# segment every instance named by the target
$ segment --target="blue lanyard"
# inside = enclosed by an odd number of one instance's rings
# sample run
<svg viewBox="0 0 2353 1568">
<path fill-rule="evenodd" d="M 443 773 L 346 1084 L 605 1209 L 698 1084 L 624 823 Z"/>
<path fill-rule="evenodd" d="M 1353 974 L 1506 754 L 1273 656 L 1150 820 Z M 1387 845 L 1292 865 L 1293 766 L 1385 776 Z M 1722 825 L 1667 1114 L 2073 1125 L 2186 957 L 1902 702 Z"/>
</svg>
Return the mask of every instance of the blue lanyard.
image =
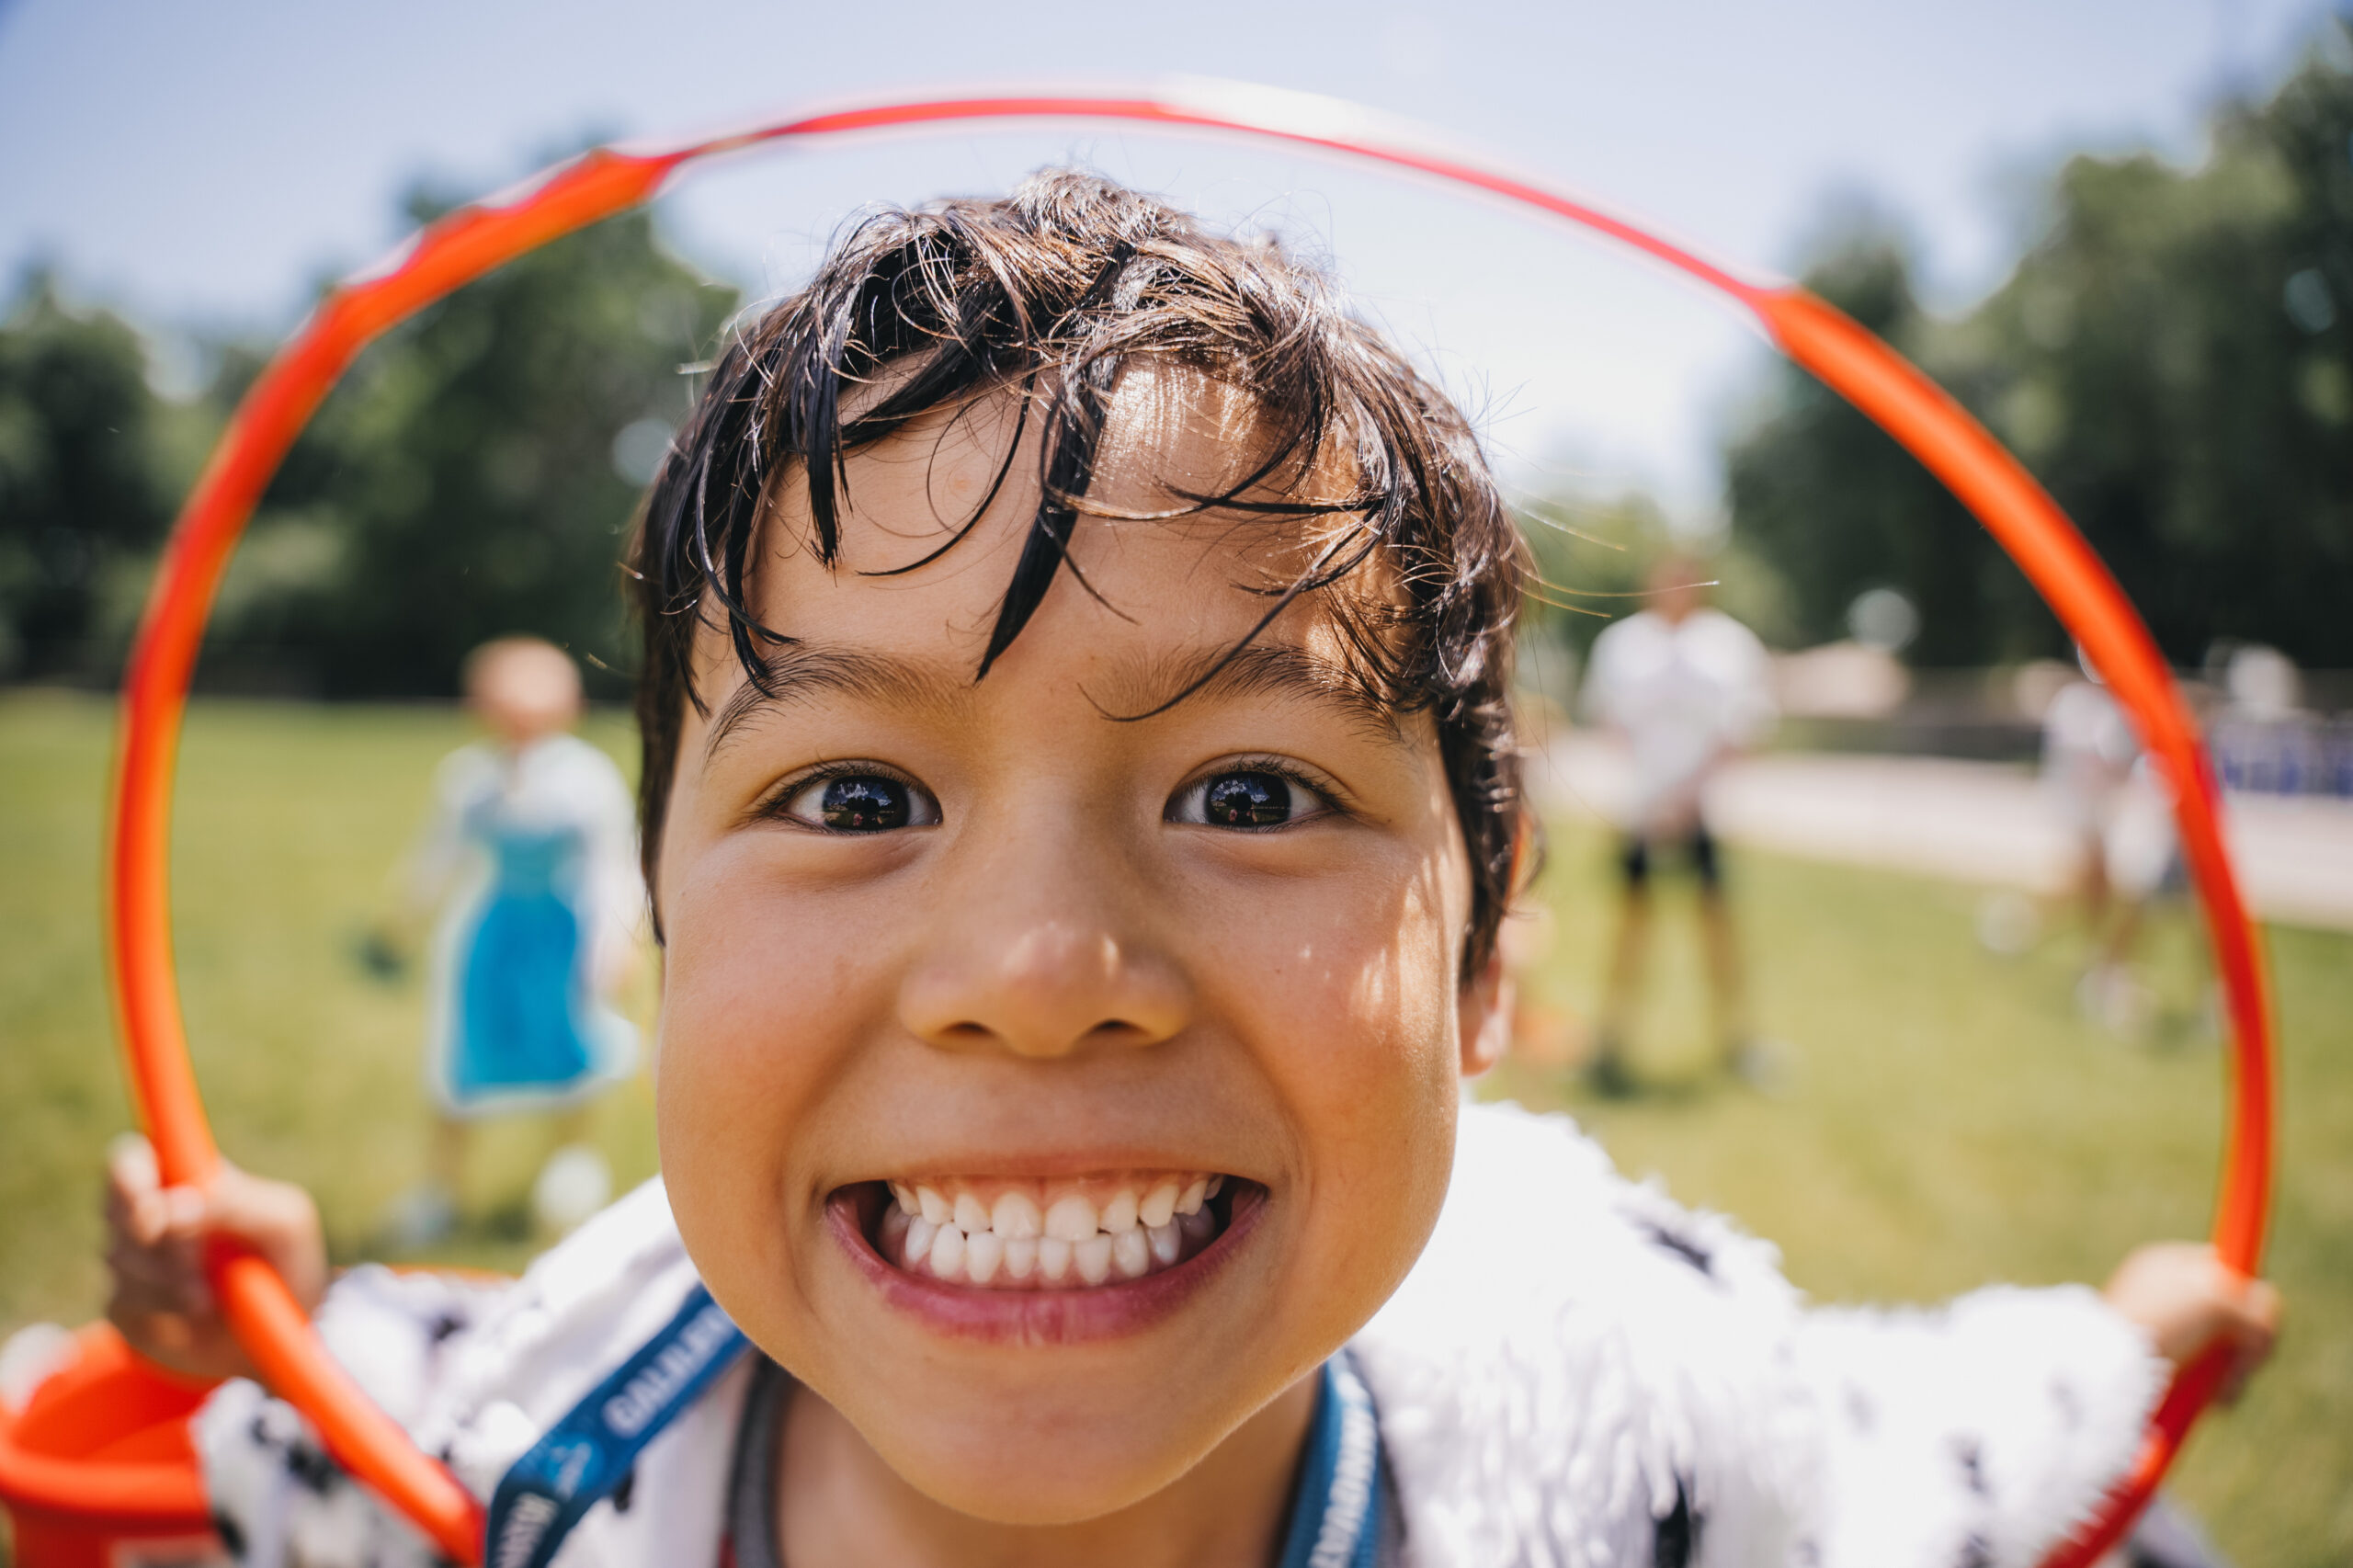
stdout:
<svg viewBox="0 0 2353 1568">
<path fill-rule="evenodd" d="M 586 1511 L 619 1487 L 637 1455 L 733 1362 L 749 1342 L 698 1283 L 665 1326 L 584 1398 L 508 1470 L 494 1492 L 487 1517 L 485 1568 L 543 1568 Z"/>
<path fill-rule="evenodd" d="M 618 1487 L 637 1455 L 702 1393 L 749 1343 L 699 1284 L 665 1327 L 574 1406 L 508 1470 L 493 1494 L 486 1531 L 485 1568 L 543 1568 L 588 1510 Z M 1372 1399 L 1345 1349 L 1324 1365 L 1279 1568 L 1376 1568 L 1387 1488 Z"/>
<path fill-rule="evenodd" d="M 1279 1561 L 1280 1568 L 1376 1568 L 1386 1505 L 1386 1483 L 1377 1416 L 1372 1400 L 1345 1349 L 1325 1363 L 1290 1525 Z"/>
</svg>

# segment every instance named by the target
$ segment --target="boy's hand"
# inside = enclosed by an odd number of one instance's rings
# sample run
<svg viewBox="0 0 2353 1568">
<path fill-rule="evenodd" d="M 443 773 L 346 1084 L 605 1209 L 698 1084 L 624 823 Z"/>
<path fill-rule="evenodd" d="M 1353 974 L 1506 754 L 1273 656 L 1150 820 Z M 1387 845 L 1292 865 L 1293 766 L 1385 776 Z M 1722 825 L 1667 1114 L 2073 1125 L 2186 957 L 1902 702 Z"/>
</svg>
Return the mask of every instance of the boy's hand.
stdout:
<svg viewBox="0 0 2353 1568">
<path fill-rule="evenodd" d="M 277 1268 L 306 1312 L 315 1307 L 327 1281 L 327 1267 L 321 1224 L 313 1200 L 301 1187 L 253 1176 L 224 1163 L 208 1187 L 161 1186 L 152 1147 L 144 1138 L 128 1133 L 110 1151 L 106 1211 L 111 1293 L 106 1314 L 139 1354 L 172 1370 L 204 1379 L 254 1375 L 254 1369 L 222 1318 L 203 1268 L 207 1247 L 215 1238 L 244 1243 Z"/>
<path fill-rule="evenodd" d="M 2158 1351 L 2180 1369 L 2219 1343 L 2228 1347 L 2232 1360 L 2219 1396 L 2224 1404 L 2236 1401 L 2247 1380 L 2270 1354 L 2279 1325 L 2282 1303 L 2276 1289 L 2263 1280 L 2243 1278 L 2225 1267 L 2207 1244 L 2177 1242 L 2147 1244 L 2128 1255 L 2102 1292 L 2110 1306 L 2143 1328 Z"/>
</svg>

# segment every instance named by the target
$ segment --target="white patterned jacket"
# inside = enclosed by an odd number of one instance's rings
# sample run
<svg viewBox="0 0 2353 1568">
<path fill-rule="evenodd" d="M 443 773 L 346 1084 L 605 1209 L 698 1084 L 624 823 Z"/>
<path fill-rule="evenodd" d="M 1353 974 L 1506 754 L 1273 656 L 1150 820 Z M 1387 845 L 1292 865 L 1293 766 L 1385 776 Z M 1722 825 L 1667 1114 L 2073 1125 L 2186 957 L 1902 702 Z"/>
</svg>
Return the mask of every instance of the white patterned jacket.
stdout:
<svg viewBox="0 0 2353 1568">
<path fill-rule="evenodd" d="M 1351 1344 L 1375 1400 L 1403 1536 L 1386 1555 L 1405 1568 L 2029 1568 L 2128 1464 L 2165 1370 L 2139 1332 L 2085 1288 L 1983 1290 L 1934 1311 L 1809 1310 L 1780 1275 L 1774 1248 L 1615 1174 L 1603 1153 L 1563 1119 L 1478 1106 L 1464 1109 L 1453 1182 L 1435 1235 L 1405 1283 Z M 396 1417 L 483 1497 L 536 1438 L 667 1322 L 697 1282 L 657 1181 L 637 1189 L 499 1289 L 363 1267 L 338 1282 L 318 1319 L 330 1345 Z M 425 1548 L 317 1456 L 299 1418 L 250 1384 L 225 1385 L 199 1419 L 199 1444 L 226 1530 L 256 1568 L 387 1568 L 429 1561 Z M 714 1562 L 748 1366 L 737 1366 L 642 1451 L 622 1495 L 594 1507 L 560 1550 L 558 1568 Z M 1532 1235 L 1530 1211 L 1552 1217 Z"/>
</svg>

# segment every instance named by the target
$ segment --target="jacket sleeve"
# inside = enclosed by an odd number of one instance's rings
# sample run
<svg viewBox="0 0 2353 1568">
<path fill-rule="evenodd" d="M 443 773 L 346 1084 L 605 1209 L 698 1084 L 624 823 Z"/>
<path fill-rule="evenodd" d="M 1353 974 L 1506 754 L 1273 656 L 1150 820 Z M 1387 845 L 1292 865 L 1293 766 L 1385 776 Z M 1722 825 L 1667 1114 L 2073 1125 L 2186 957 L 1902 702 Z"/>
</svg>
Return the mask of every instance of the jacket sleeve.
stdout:
<svg viewBox="0 0 2353 1568">
<path fill-rule="evenodd" d="M 672 1318 L 699 1279 L 678 1240 L 658 1176 L 616 1202 L 540 1257 L 517 1280 L 358 1267 L 335 1283 L 313 1321 L 323 1341 L 369 1395 L 478 1497 L 488 1500 L 517 1459 Z M 215 1392 L 195 1422 L 198 1449 L 226 1545 L 247 1568 L 426 1568 L 435 1558 L 421 1536 L 335 1467 L 301 1415 L 253 1383 L 234 1381 Z M 637 1485 L 592 1509 L 557 1551 L 555 1568 L 713 1561 L 745 1366 L 740 1364 L 636 1456 Z"/>
<path fill-rule="evenodd" d="M 220 1535 L 234 1560 L 249 1568 L 428 1568 L 436 1555 L 423 1537 L 353 1482 L 328 1457 L 308 1422 L 251 1381 L 235 1380 L 216 1390 L 195 1420 L 194 1434 Z M 493 1311 L 510 1286 L 426 1273 L 398 1274 L 372 1266 L 355 1269 L 334 1285 L 313 1322 L 331 1352 L 381 1408 L 413 1430 L 449 1373 L 451 1348 Z"/>
<path fill-rule="evenodd" d="M 1799 1364 L 1816 1408 L 1821 1463 L 1814 1535 L 1822 1568 L 1895 1564 L 1929 1568 L 2032 1568 L 2129 1469 L 2145 1420 L 2164 1388 L 2165 1367 L 2140 1331 L 2083 1286 L 2033 1290 L 2006 1287 L 1980 1290 L 1934 1311 L 1815 1310 L 1803 1314 L 1796 1330 Z"/>
</svg>

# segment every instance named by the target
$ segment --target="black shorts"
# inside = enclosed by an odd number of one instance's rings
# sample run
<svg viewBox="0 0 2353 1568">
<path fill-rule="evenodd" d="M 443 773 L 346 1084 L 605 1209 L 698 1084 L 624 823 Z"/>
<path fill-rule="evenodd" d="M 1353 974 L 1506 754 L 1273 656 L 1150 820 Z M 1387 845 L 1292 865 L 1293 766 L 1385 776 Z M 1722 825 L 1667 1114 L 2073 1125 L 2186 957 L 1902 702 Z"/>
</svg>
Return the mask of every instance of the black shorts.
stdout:
<svg viewBox="0 0 2353 1568">
<path fill-rule="evenodd" d="M 1704 824 L 1695 824 L 1688 833 L 1654 840 L 1635 835 L 1625 838 L 1620 854 L 1620 867 L 1628 888 L 1643 888 L 1650 877 L 1654 849 L 1673 851 L 1685 860 L 1702 888 L 1711 892 L 1721 889 L 1722 874 L 1717 843 Z"/>
</svg>

